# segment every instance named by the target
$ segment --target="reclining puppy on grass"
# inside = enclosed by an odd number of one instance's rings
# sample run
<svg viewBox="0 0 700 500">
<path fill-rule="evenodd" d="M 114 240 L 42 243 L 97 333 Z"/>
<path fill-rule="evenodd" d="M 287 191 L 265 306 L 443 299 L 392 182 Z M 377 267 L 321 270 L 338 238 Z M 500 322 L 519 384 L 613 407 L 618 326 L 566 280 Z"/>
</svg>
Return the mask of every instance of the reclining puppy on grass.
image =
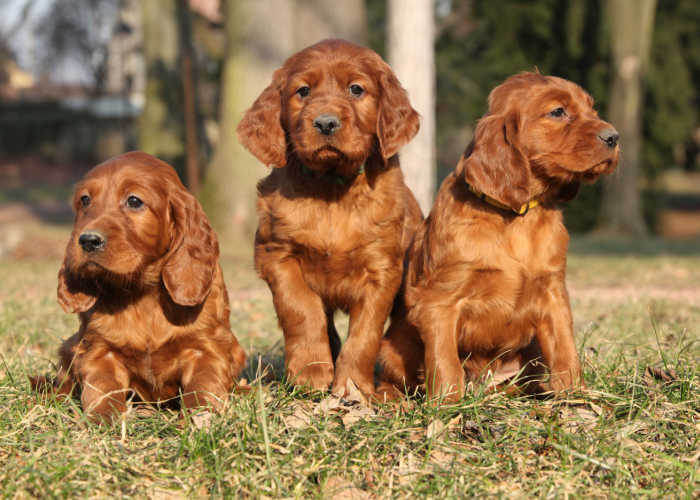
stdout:
<svg viewBox="0 0 700 500">
<path fill-rule="evenodd" d="M 181 406 L 188 408 L 203 406 L 221 409 L 244 365 L 246 356 L 229 326 L 229 302 L 220 266 L 218 241 L 199 203 L 181 183 L 173 167 L 145 153 L 133 152 L 115 157 L 93 168 L 75 188 L 73 202 L 76 218 L 59 275 L 58 301 L 66 312 L 77 312 L 80 316 L 80 330 L 61 345 L 57 378 L 35 377 L 30 381 L 36 390 L 79 395 L 85 412 L 95 421 L 106 420 L 125 411 L 128 398 L 134 395 L 143 401 L 160 402 L 181 398 Z"/>
</svg>

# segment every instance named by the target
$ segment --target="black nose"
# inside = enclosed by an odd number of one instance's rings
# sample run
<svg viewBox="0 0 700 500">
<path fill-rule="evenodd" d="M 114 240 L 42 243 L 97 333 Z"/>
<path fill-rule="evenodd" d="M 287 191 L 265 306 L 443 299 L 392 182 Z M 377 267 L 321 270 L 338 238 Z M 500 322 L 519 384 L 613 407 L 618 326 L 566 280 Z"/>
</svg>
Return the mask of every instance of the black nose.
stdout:
<svg viewBox="0 0 700 500">
<path fill-rule="evenodd" d="M 80 234 L 78 241 L 83 250 L 87 252 L 91 252 L 102 249 L 104 247 L 106 240 L 101 234 L 95 231 L 91 231 Z"/>
<path fill-rule="evenodd" d="M 613 148 L 617 145 L 619 138 L 619 133 L 613 128 L 606 128 L 599 132 L 599 137 L 608 147 Z"/>
<path fill-rule="evenodd" d="M 324 135 L 331 135 L 341 127 L 340 119 L 336 116 L 328 113 L 324 113 L 316 117 L 313 121 L 313 126 L 318 129 L 319 132 Z"/>
</svg>

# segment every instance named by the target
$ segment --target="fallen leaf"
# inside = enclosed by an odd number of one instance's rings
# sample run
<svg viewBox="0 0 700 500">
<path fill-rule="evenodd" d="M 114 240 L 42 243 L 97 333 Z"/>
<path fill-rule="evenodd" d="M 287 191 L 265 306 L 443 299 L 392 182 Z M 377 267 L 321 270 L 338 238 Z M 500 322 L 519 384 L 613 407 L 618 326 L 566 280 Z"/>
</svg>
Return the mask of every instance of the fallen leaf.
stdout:
<svg viewBox="0 0 700 500">
<path fill-rule="evenodd" d="M 342 414 L 341 420 L 346 428 L 351 426 L 356 422 L 371 417 L 376 416 L 375 410 L 368 405 L 366 399 L 363 401 L 346 399 L 346 397 L 340 397 L 336 395 L 331 395 L 320 402 L 312 412 L 317 415 L 321 414 L 325 415 L 333 413 L 338 414 Z M 358 390 L 357 394 L 361 394 Z"/>
<path fill-rule="evenodd" d="M 585 427 L 590 428 L 594 426 L 598 423 L 598 417 L 604 414 L 603 408 L 589 400 L 581 399 L 560 400 L 552 406 L 552 411 L 557 412 L 556 415 L 562 419 L 563 424 L 571 430 L 574 430 L 580 427 Z"/>
<path fill-rule="evenodd" d="M 453 428 L 459 427 L 461 423 L 463 418 L 462 414 L 459 414 L 454 417 L 448 421 L 447 426 L 448 427 L 452 429 Z"/>
<path fill-rule="evenodd" d="M 290 415 L 283 417 L 283 420 L 286 426 L 291 429 L 300 429 L 305 428 L 311 425 L 311 415 L 301 405 L 295 406 L 294 412 Z"/>
<path fill-rule="evenodd" d="M 327 479 L 323 486 L 322 497 L 337 500 L 365 500 L 375 498 L 370 493 L 354 486 L 353 483 L 343 478 L 336 476 L 334 476 Z"/>
<path fill-rule="evenodd" d="M 155 487 L 150 493 L 148 497 L 154 500 L 163 500 L 167 499 L 172 500 L 188 498 L 183 491 Z"/>
<path fill-rule="evenodd" d="M 443 468 L 447 468 L 450 464 L 451 465 L 455 457 L 455 455 L 451 453 L 447 453 L 443 451 L 439 450 L 433 450 L 430 455 L 430 461 L 435 464 Z"/>
<path fill-rule="evenodd" d="M 661 368 L 648 366 L 645 371 L 644 377 L 647 382 L 654 380 L 659 380 L 665 383 L 669 383 L 677 380 L 677 375 L 674 369 L 672 368 L 665 370 Z"/>
<path fill-rule="evenodd" d="M 461 431 L 461 435 L 466 438 L 473 440 L 476 440 L 480 442 L 484 441 L 480 426 L 474 421 L 470 420 L 466 420 L 462 422 Z"/>
<path fill-rule="evenodd" d="M 359 406 L 352 408 L 342 417 L 342 421 L 345 428 L 348 428 L 358 421 L 367 419 L 372 417 L 376 415 L 373 409 L 363 406 L 359 405 Z"/>
<path fill-rule="evenodd" d="M 443 424 L 438 418 L 429 423 L 426 429 L 425 433 L 426 437 L 430 439 L 433 438 L 437 438 L 441 436 L 444 432 L 446 428 L 445 424 Z"/>
<path fill-rule="evenodd" d="M 399 462 L 398 467 L 394 467 L 393 471 L 398 475 L 399 483 L 401 485 L 405 485 L 410 483 L 414 475 L 420 472 L 418 465 L 418 461 L 413 454 L 409 452 L 409 453 L 403 456 Z"/>
<path fill-rule="evenodd" d="M 191 421 L 195 428 L 200 429 L 207 429 L 210 427 L 212 418 L 212 413 L 208 411 L 202 411 L 195 414 L 191 415 Z"/>
<path fill-rule="evenodd" d="M 314 414 L 326 414 L 338 410 L 341 406 L 341 398 L 337 396 L 332 395 L 322 400 L 314 410 Z"/>
</svg>

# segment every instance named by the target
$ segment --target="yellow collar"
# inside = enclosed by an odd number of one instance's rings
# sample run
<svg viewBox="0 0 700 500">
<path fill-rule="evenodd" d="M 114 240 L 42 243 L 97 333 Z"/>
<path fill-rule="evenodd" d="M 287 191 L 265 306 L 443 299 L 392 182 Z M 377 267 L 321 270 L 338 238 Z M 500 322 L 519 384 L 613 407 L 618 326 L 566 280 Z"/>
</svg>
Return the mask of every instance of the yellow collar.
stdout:
<svg viewBox="0 0 700 500">
<path fill-rule="evenodd" d="M 480 199 L 491 205 L 501 209 L 512 211 L 518 215 L 525 215 L 530 209 L 535 207 L 539 205 L 539 202 L 535 200 L 531 200 L 521 206 L 519 210 L 516 210 L 509 206 L 502 203 L 494 198 L 493 198 L 478 190 L 468 183 L 466 183 L 469 190 L 474 194 Z"/>
</svg>

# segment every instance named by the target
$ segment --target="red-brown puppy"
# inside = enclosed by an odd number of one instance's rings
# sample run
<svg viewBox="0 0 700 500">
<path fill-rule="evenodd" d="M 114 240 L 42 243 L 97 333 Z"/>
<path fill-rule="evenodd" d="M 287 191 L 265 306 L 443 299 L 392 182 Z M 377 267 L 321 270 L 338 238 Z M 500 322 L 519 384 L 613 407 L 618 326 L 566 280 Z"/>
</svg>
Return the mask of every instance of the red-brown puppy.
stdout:
<svg viewBox="0 0 700 500">
<path fill-rule="evenodd" d="M 574 341 L 570 306 L 565 282 L 566 256 L 569 239 L 558 204 L 575 196 L 581 181 L 592 181 L 614 169 L 619 159 L 618 134 L 612 125 L 600 119 L 592 106 L 594 101 L 582 88 L 567 80 L 525 72 L 508 79 L 489 94 L 489 112 L 479 121 L 473 140 L 452 174 L 443 182 L 433 208 L 409 250 L 404 312 L 393 320 L 379 354 L 383 370 L 380 391 L 389 394 L 414 388 L 424 381 L 429 396 L 443 395 L 454 400 L 464 394 L 464 378 L 475 380 L 490 370 L 497 378 L 520 371 L 528 391 L 562 391 L 581 383 L 581 368 Z"/>
<path fill-rule="evenodd" d="M 261 161 L 275 169 L 259 183 L 258 211 L 259 223 L 255 241 L 255 266 L 272 291 L 274 304 L 285 339 L 285 365 L 289 379 L 324 391 L 331 383 L 334 393 L 343 395 L 350 380 L 366 395 L 374 394 L 373 371 L 383 329 L 402 279 L 404 253 L 423 216 L 399 169 L 398 150 L 418 132 L 419 119 L 391 68 L 373 51 L 342 40 L 325 40 L 290 57 L 273 75 L 272 83 L 262 92 L 237 127 L 241 143 Z M 350 313 L 349 337 L 342 349 L 333 322 L 334 311 L 339 309 Z"/>
<path fill-rule="evenodd" d="M 58 299 L 65 311 L 80 313 L 80 330 L 62 344 L 59 371 L 53 386 L 58 393 L 79 393 L 84 411 L 97 420 L 125 411 L 127 397 L 133 392 L 143 401 L 162 401 L 181 396 L 184 407 L 204 405 L 221 408 L 244 365 L 245 354 L 230 329 L 228 297 L 218 260 L 219 252 L 217 239 L 199 203 L 185 188 L 169 165 L 145 153 L 133 152 L 118 156 L 93 168 L 76 187 L 73 200 L 76 216 L 73 230 L 59 274 Z M 40 378 L 33 380 L 35 386 L 42 386 L 47 380 Z"/>
</svg>

